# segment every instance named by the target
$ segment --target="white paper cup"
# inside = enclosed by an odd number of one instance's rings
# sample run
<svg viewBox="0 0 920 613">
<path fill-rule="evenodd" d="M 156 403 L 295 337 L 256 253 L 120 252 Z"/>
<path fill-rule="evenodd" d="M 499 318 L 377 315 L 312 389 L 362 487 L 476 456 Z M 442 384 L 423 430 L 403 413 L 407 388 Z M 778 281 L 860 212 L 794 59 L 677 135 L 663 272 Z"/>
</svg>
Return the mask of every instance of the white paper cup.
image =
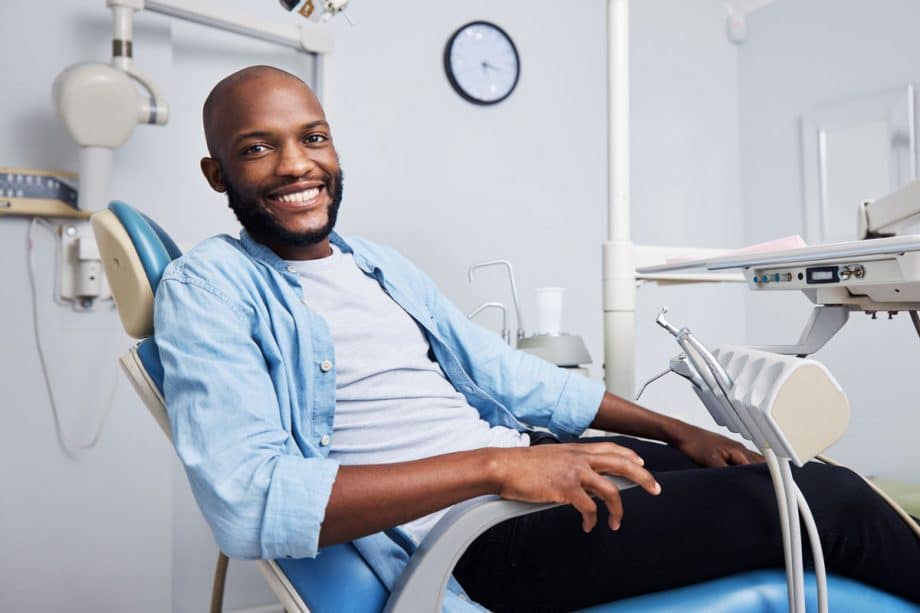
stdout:
<svg viewBox="0 0 920 613">
<path fill-rule="evenodd" d="M 537 317 L 537 334 L 544 334 L 557 335 L 561 333 L 562 314 L 565 289 L 558 287 L 545 287 L 536 289 Z"/>
</svg>

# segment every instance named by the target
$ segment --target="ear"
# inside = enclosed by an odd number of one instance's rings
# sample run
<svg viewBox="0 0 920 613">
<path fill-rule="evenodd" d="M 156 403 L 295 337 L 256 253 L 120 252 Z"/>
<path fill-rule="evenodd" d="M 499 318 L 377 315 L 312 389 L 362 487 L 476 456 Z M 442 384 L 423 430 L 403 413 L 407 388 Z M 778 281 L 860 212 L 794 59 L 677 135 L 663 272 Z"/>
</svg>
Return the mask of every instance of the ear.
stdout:
<svg viewBox="0 0 920 613">
<path fill-rule="evenodd" d="M 216 159 L 208 157 L 203 157 L 200 162 L 201 171 L 211 187 L 216 191 L 222 193 L 226 192 L 226 185 L 223 178 L 220 165 Z"/>
</svg>

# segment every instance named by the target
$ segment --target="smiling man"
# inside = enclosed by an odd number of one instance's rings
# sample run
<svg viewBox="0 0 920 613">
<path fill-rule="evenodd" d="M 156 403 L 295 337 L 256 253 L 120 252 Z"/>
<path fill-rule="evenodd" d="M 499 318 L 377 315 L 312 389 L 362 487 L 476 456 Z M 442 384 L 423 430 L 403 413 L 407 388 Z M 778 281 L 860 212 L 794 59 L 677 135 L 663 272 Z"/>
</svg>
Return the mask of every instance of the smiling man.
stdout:
<svg viewBox="0 0 920 613">
<path fill-rule="evenodd" d="M 211 187 L 225 194 L 244 229 L 239 240 L 226 236 L 209 239 L 169 266 L 156 293 L 156 341 L 165 370 L 164 388 L 175 445 L 200 506 L 224 552 L 238 558 L 313 557 L 323 545 L 352 541 L 383 582 L 391 587 L 408 560 L 400 534 L 419 543 L 449 506 L 481 494 L 564 505 L 501 524 L 479 538 L 457 565 L 456 576 L 474 599 L 495 610 L 569 610 L 646 592 L 685 585 L 750 569 L 783 566 L 783 556 L 772 486 L 759 457 L 733 441 L 648 410 L 605 392 L 601 385 L 509 348 L 495 335 L 469 322 L 423 273 L 394 250 L 332 232 L 343 193 L 342 173 L 324 111 L 311 90 L 295 76 L 265 66 L 244 69 L 219 82 L 204 105 L 204 123 L 209 153 L 200 166 Z M 817 516 L 829 568 L 919 601 L 920 544 L 900 519 L 851 472 L 811 464 L 796 475 Z M 661 441 L 664 445 L 623 436 L 566 443 L 590 427 Z M 453 584 L 444 607 L 459 610 L 470 606 Z M 603 475 L 622 476 L 640 485 L 621 494 Z"/>
</svg>

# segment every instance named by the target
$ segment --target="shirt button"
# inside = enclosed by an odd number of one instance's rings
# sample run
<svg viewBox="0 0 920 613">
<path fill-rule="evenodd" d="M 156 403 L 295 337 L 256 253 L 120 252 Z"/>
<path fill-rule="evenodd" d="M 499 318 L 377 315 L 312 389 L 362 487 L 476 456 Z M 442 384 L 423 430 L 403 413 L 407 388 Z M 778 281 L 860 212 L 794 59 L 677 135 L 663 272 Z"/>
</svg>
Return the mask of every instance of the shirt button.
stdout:
<svg viewBox="0 0 920 613">
<path fill-rule="evenodd" d="M 324 434 L 320 440 L 321 447 L 322 446 L 327 446 L 330 444 L 331 438 L 327 433 L 325 436 Z"/>
<path fill-rule="evenodd" d="M 332 368 L 332 364 L 329 360 L 325 360 L 321 363 L 320 368 L 322 372 L 329 372 Z"/>
<path fill-rule="evenodd" d="M 287 272 L 294 273 L 296 272 L 295 266 L 289 265 L 286 267 Z"/>
</svg>

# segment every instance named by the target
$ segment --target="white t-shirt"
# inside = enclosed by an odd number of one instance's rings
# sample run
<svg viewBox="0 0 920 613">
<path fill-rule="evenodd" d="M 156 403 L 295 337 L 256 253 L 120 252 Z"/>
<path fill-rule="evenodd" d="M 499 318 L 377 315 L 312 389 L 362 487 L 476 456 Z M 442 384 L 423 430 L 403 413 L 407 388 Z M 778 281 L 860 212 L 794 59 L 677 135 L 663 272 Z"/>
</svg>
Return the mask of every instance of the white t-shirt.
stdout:
<svg viewBox="0 0 920 613">
<path fill-rule="evenodd" d="M 390 463 L 414 460 L 441 454 L 487 447 L 529 446 L 529 436 L 502 426 L 491 427 L 450 383 L 431 353 L 426 336 L 415 320 L 387 295 L 379 283 L 358 269 L 351 255 L 334 246 L 332 255 L 322 259 L 287 262 L 301 275 L 305 303 L 326 321 L 333 339 L 335 355 L 336 403 L 332 444 L 330 456 L 345 465 Z M 418 544 L 447 509 L 406 523 L 403 527 Z"/>
</svg>

